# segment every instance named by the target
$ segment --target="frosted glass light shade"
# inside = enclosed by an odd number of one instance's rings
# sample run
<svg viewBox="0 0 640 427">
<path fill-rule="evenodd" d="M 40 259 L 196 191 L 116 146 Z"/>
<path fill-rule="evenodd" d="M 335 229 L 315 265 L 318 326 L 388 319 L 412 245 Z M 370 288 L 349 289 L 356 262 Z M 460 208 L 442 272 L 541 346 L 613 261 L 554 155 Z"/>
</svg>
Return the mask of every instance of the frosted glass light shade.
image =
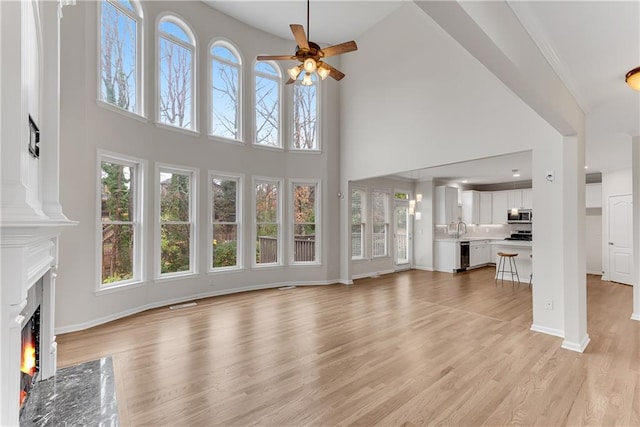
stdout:
<svg viewBox="0 0 640 427">
<path fill-rule="evenodd" d="M 317 70 L 317 72 L 320 76 L 322 80 L 326 79 L 329 75 L 330 74 L 330 70 L 322 65 L 320 65 Z"/>
<path fill-rule="evenodd" d="M 304 70 L 308 73 L 312 73 L 316 71 L 317 67 L 316 61 L 312 58 L 306 58 L 303 64 L 304 66 Z"/>
<path fill-rule="evenodd" d="M 640 67 L 638 67 L 628 72 L 625 79 L 626 83 L 633 89 L 637 91 L 640 91 Z"/>
<path fill-rule="evenodd" d="M 313 82 L 311 78 L 311 74 L 307 72 L 304 77 L 302 83 L 302 85 L 306 86 L 310 86 L 314 83 Z"/>
<path fill-rule="evenodd" d="M 296 80 L 298 76 L 302 70 L 302 66 L 296 66 L 287 70 L 288 75 L 292 78 L 290 79 Z"/>
</svg>

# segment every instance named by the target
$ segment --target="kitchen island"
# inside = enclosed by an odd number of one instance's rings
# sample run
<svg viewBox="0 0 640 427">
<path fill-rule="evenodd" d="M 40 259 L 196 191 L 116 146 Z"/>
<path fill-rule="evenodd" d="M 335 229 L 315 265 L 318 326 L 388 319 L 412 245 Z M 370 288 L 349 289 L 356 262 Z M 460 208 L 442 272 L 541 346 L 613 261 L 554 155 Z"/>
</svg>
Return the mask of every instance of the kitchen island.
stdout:
<svg viewBox="0 0 640 427">
<path fill-rule="evenodd" d="M 496 272 L 498 265 L 499 258 L 497 255 L 498 252 L 513 253 L 519 254 L 514 259 L 516 263 L 520 283 L 528 284 L 532 270 L 532 260 L 531 256 L 532 252 L 532 241 L 508 240 L 495 240 L 490 243 L 492 247 L 492 252 L 493 260 L 496 264 Z M 511 276 L 507 273 L 504 277 L 505 282 L 507 281 L 511 282 Z M 506 260 L 507 265 L 508 267 L 508 260 Z M 513 280 L 517 280 L 515 276 Z"/>
</svg>

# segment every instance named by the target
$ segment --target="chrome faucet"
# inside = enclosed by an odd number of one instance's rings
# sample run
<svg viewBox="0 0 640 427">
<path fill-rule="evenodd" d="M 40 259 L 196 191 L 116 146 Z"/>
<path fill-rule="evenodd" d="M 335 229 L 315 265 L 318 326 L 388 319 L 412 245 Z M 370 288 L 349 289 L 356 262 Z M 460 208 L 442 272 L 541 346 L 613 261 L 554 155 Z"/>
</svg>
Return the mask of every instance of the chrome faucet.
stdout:
<svg viewBox="0 0 640 427">
<path fill-rule="evenodd" d="M 459 219 L 456 225 L 456 238 L 459 238 L 461 235 L 461 231 L 460 233 L 461 224 L 464 228 L 464 230 L 462 234 L 466 234 L 467 232 L 467 230 L 466 223 L 465 223 Z"/>
</svg>

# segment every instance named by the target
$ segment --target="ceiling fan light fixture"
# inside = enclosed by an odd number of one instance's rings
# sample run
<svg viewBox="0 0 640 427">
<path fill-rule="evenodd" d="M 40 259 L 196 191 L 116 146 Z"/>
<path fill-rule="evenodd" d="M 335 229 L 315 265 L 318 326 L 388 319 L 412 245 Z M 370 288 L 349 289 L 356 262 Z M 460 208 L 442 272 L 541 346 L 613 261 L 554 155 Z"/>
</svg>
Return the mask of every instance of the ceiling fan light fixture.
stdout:
<svg viewBox="0 0 640 427">
<path fill-rule="evenodd" d="M 316 71 L 317 67 L 317 65 L 315 59 L 311 58 L 306 58 L 308 59 L 305 59 L 303 64 L 304 70 L 308 73 L 312 73 Z"/>
<path fill-rule="evenodd" d="M 310 86 L 313 85 L 313 82 L 311 78 L 311 74 L 307 72 L 306 72 L 304 77 L 302 81 L 302 85 L 306 86 Z"/>
<path fill-rule="evenodd" d="M 637 91 L 640 91 L 640 67 L 636 67 L 628 72 L 625 77 L 625 82 L 633 89 Z"/>
<path fill-rule="evenodd" d="M 317 72 L 323 81 L 324 80 L 330 75 L 330 69 L 325 67 L 325 65 L 326 64 L 322 63 L 318 66 Z"/>
<path fill-rule="evenodd" d="M 296 80 L 303 68 L 302 65 L 298 65 L 287 70 L 288 75 L 292 78 L 290 79 Z"/>
</svg>

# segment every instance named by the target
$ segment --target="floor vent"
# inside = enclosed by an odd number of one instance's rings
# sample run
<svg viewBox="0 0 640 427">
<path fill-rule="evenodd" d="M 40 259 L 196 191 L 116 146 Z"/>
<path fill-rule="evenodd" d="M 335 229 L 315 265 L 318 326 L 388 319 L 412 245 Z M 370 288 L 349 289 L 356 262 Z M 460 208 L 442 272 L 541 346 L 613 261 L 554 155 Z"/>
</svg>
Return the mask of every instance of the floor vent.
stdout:
<svg viewBox="0 0 640 427">
<path fill-rule="evenodd" d="M 198 304 L 195 302 L 189 302 L 187 303 L 179 304 L 177 305 L 173 305 L 168 308 L 171 310 L 175 310 L 187 308 L 196 306 Z"/>
</svg>

